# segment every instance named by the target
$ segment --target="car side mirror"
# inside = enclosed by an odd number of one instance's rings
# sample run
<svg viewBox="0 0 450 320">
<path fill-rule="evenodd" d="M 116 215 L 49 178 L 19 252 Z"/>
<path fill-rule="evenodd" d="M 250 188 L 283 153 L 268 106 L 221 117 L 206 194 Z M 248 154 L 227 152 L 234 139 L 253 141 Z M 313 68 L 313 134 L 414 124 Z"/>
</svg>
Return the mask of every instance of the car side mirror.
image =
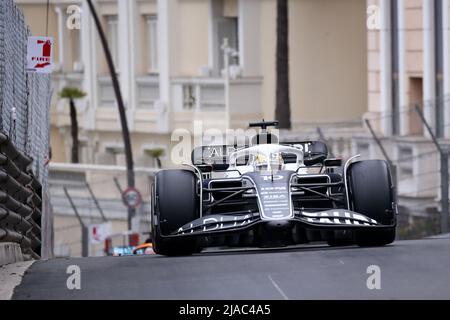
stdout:
<svg viewBox="0 0 450 320">
<path fill-rule="evenodd" d="M 338 167 L 342 166 L 342 159 L 338 158 L 329 158 L 324 160 L 324 166 L 327 167 Z"/>
</svg>

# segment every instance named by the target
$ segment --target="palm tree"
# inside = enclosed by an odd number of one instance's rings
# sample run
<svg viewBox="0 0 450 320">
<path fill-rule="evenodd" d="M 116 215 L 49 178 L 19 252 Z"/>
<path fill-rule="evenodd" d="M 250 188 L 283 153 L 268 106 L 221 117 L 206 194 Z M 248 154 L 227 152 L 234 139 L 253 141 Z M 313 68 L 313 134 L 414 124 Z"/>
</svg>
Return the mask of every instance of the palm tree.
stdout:
<svg viewBox="0 0 450 320">
<path fill-rule="evenodd" d="M 77 110 L 76 112 L 75 101 L 76 99 L 80 99 L 86 96 L 86 93 L 77 88 L 71 87 L 65 87 L 60 93 L 60 97 L 64 99 L 69 99 L 70 109 L 71 131 L 72 142 L 71 157 L 71 163 L 79 163 L 79 148 L 78 129 Z"/>
<path fill-rule="evenodd" d="M 163 167 L 162 166 L 161 162 L 160 157 L 164 155 L 164 149 L 162 148 L 156 148 L 148 150 L 148 154 L 153 158 L 155 159 L 157 163 L 157 167 L 159 168 Z"/>
<path fill-rule="evenodd" d="M 291 121 L 289 85 L 289 51 L 288 38 L 289 40 L 288 31 L 288 0 L 277 0 L 277 36 L 276 59 L 276 102 L 275 117 L 279 122 L 279 129 L 291 129 Z"/>
</svg>

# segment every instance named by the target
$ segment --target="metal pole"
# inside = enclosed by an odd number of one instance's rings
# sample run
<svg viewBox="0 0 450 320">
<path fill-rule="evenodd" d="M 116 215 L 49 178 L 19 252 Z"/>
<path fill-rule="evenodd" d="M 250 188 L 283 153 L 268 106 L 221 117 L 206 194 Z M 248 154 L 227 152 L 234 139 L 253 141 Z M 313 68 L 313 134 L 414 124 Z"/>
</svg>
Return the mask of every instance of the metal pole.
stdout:
<svg viewBox="0 0 450 320">
<path fill-rule="evenodd" d="M 426 128 L 432 139 L 432 140 L 436 147 L 439 153 L 444 153 L 444 151 L 441 147 L 437 139 L 437 138 L 433 132 L 432 128 L 430 126 L 424 116 L 418 105 L 415 105 L 415 110 L 418 114 L 421 120 Z"/>
<path fill-rule="evenodd" d="M 380 140 L 374 131 L 369 120 L 365 118 L 365 122 L 370 132 L 380 149 L 384 157 L 389 163 L 391 166 L 392 162 Z"/>
<path fill-rule="evenodd" d="M 123 190 L 117 177 L 114 177 L 113 179 L 116 186 L 116 187 L 121 195 L 123 194 Z M 131 239 L 131 233 L 129 236 L 129 239 Z M 123 199 L 122 199 L 123 201 L 125 200 Z M 132 228 L 128 229 L 131 230 L 131 229 Z"/>
<path fill-rule="evenodd" d="M 73 209 L 81 227 L 81 232 L 82 252 L 82 256 L 86 258 L 89 254 L 88 232 L 89 231 L 87 227 L 83 221 L 71 197 L 66 187 L 64 186 L 63 185 L 63 189 L 67 198 L 68 198 L 70 204 Z"/>
<path fill-rule="evenodd" d="M 106 222 L 107 222 L 106 216 L 105 215 L 99 203 L 90 186 L 88 182 L 86 182 L 86 187 L 88 190 L 94 203 L 99 211 L 99 212 L 101 216 L 103 221 Z"/>
<path fill-rule="evenodd" d="M 114 177 L 113 179 L 116 186 L 120 194 L 122 195 L 123 191 L 122 186 L 121 188 L 120 182 L 119 182 L 117 177 Z"/>
<path fill-rule="evenodd" d="M 120 87 L 116 72 L 105 34 L 94 6 L 91 0 L 87 0 L 88 5 L 92 14 L 100 39 L 103 48 L 111 79 L 117 102 L 122 130 L 125 151 L 127 172 L 127 182 L 129 188 L 135 188 L 135 183 L 134 166 L 129 132 L 126 113 L 120 89 Z M 132 218 L 135 214 L 135 209 L 128 207 L 128 214 L 127 218 L 128 226 L 128 230 L 131 230 L 132 226 Z"/>
<path fill-rule="evenodd" d="M 437 139 L 430 126 L 426 120 L 423 114 L 418 105 L 416 105 L 415 110 L 418 114 L 426 128 L 432 139 L 440 155 L 440 163 L 441 185 L 441 233 L 449 233 L 449 200 L 448 163 L 448 152 L 442 148 Z"/>
<path fill-rule="evenodd" d="M 365 118 L 365 122 L 373 138 L 379 147 L 384 157 L 389 164 L 390 167 L 392 172 L 392 176 L 394 187 L 394 192 L 395 202 L 397 203 L 398 196 L 397 169 L 397 168 L 392 161 L 389 156 L 381 142 L 381 141 L 378 137 L 373 129 L 369 120 Z"/>
<path fill-rule="evenodd" d="M 82 256 L 84 257 L 88 257 L 89 255 L 89 231 L 87 226 L 83 226 L 82 229 Z"/>
<path fill-rule="evenodd" d="M 449 233 L 449 199 L 448 195 L 449 193 L 448 170 L 448 155 L 449 154 L 445 153 L 440 154 L 441 166 L 440 164 L 441 170 L 441 208 L 442 212 L 441 217 L 441 233 Z"/>
</svg>

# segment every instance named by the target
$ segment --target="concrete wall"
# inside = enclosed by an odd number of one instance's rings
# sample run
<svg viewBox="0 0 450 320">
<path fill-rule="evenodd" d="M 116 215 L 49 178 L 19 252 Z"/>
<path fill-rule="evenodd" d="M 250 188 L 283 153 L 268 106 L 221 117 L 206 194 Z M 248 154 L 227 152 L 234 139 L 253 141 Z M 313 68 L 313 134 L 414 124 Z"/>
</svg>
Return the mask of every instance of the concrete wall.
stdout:
<svg viewBox="0 0 450 320">
<path fill-rule="evenodd" d="M 172 27 L 175 31 L 176 35 L 175 41 L 176 45 L 176 54 L 171 62 L 178 67 L 172 69 L 172 76 L 200 76 L 200 67 L 208 66 L 208 43 L 209 15 L 209 5 L 208 1 L 202 0 L 186 0 L 177 2 L 176 14 L 173 19 L 173 23 Z"/>
<path fill-rule="evenodd" d="M 366 51 L 365 2 L 358 0 L 305 0 L 290 2 L 290 30 L 295 31 L 290 34 L 291 71 L 290 78 L 292 82 L 292 114 L 294 123 L 313 122 L 326 122 L 361 118 L 367 107 Z"/>
<path fill-rule="evenodd" d="M 423 69 L 423 22 L 422 1 L 418 0 L 409 0 L 405 1 L 405 39 L 406 61 L 406 69 L 409 74 L 422 75 Z"/>
<path fill-rule="evenodd" d="M 262 41 L 260 41 L 261 50 L 261 70 L 263 78 L 262 91 L 262 107 L 265 120 L 266 119 L 274 119 L 275 101 L 275 87 L 276 83 L 275 72 L 276 38 L 276 1 L 270 0 L 261 0 L 261 13 L 260 24 L 262 29 L 261 34 Z"/>
<path fill-rule="evenodd" d="M 368 75 L 368 112 L 379 112 L 380 106 L 380 72 L 379 68 L 380 52 L 380 30 L 368 30 L 367 35 L 367 55 L 368 59 L 367 63 Z M 367 0 L 367 6 L 378 5 L 378 0 Z"/>
<path fill-rule="evenodd" d="M 296 128 L 300 128 L 304 125 L 317 123 L 353 120 L 360 118 L 367 109 L 367 62 L 366 5 L 364 1 L 356 0 L 291 0 L 289 4 L 289 37 L 291 106 L 292 120 Z M 264 113 L 267 118 L 273 118 L 276 85 L 275 78 L 276 18 L 276 1 L 265 0 L 262 2 L 261 27 L 263 28 L 261 45 L 262 63 L 264 82 L 263 88 L 264 104 Z"/>
<path fill-rule="evenodd" d="M 65 148 L 65 143 L 64 138 L 61 134 L 59 129 L 57 127 L 53 126 L 51 128 L 51 134 L 52 156 L 52 160 L 56 162 L 66 162 L 69 158 L 66 157 Z"/>
</svg>

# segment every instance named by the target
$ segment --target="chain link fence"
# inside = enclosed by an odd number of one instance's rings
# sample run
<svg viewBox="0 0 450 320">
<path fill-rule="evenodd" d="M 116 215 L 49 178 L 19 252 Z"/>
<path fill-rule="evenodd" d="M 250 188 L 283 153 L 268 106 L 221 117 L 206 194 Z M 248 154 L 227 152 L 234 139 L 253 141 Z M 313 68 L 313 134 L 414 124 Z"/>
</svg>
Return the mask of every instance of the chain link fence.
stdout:
<svg viewBox="0 0 450 320">
<path fill-rule="evenodd" d="M 0 5 L 0 130 L 9 137 L 18 150 L 33 159 L 32 169 L 35 175 L 41 183 L 45 184 L 47 180 L 47 173 L 45 169 L 45 163 L 48 156 L 49 146 L 49 120 L 50 88 L 50 75 L 26 73 L 27 39 L 30 33 L 20 9 L 15 5 L 13 0 L 1 0 Z"/>
<path fill-rule="evenodd" d="M 24 239 L 36 236 L 39 247 L 33 246 L 32 238 L 32 252 L 40 256 L 41 246 L 41 229 L 51 228 L 50 223 L 45 215 L 41 217 L 42 204 L 41 199 L 48 199 L 47 186 L 48 169 L 46 165 L 49 157 L 49 110 L 51 95 L 51 75 L 27 73 L 26 69 L 27 47 L 27 38 L 31 35 L 23 14 L 12 0 L 0 0 L 0 133 L 6 137 L 1 152 L 6 158 L 5 162 L 20 169 L 21 173 L 18 177 L 14 176 L 15 171 L 3 164 L 0 170 L 7 175 L 0 185 L 0 193 L 5 192 L 5 203 L 0 201 L 0 212 L 4 213 L 0 223 L 0 231 L 4 230 L 4 236 L 0 237 L 0 241 L 6 241 L 10 238 L 15 239 L 23 245 Z M 23 211 L 16 210 L 11 206 L 12 200 L 17 200 L 28 209 Z M 16 160 L 24 157 L 31 160 L 24 168 Z M 17 182 L 17 193 L 12 194 L 9 187 L 13 181 Z M 12 221 L 18 220 L 17 214 L 22 216 L 22 222 L 15 225 Z M 26 196 L 27 189 L 31 190 L 35 199 Z M 24 179 L 20 182 L 21 175 L 29 175 L 31 180 Z M 34 181 L 34 186 L 25 181 Z M 28 224 L 33 225 L 33 230 L 28 228 Z M 21 241 L 17 236 L 23 236 Z M 19 156 L 13 152 L 18 152 Z"/>
</svg>

